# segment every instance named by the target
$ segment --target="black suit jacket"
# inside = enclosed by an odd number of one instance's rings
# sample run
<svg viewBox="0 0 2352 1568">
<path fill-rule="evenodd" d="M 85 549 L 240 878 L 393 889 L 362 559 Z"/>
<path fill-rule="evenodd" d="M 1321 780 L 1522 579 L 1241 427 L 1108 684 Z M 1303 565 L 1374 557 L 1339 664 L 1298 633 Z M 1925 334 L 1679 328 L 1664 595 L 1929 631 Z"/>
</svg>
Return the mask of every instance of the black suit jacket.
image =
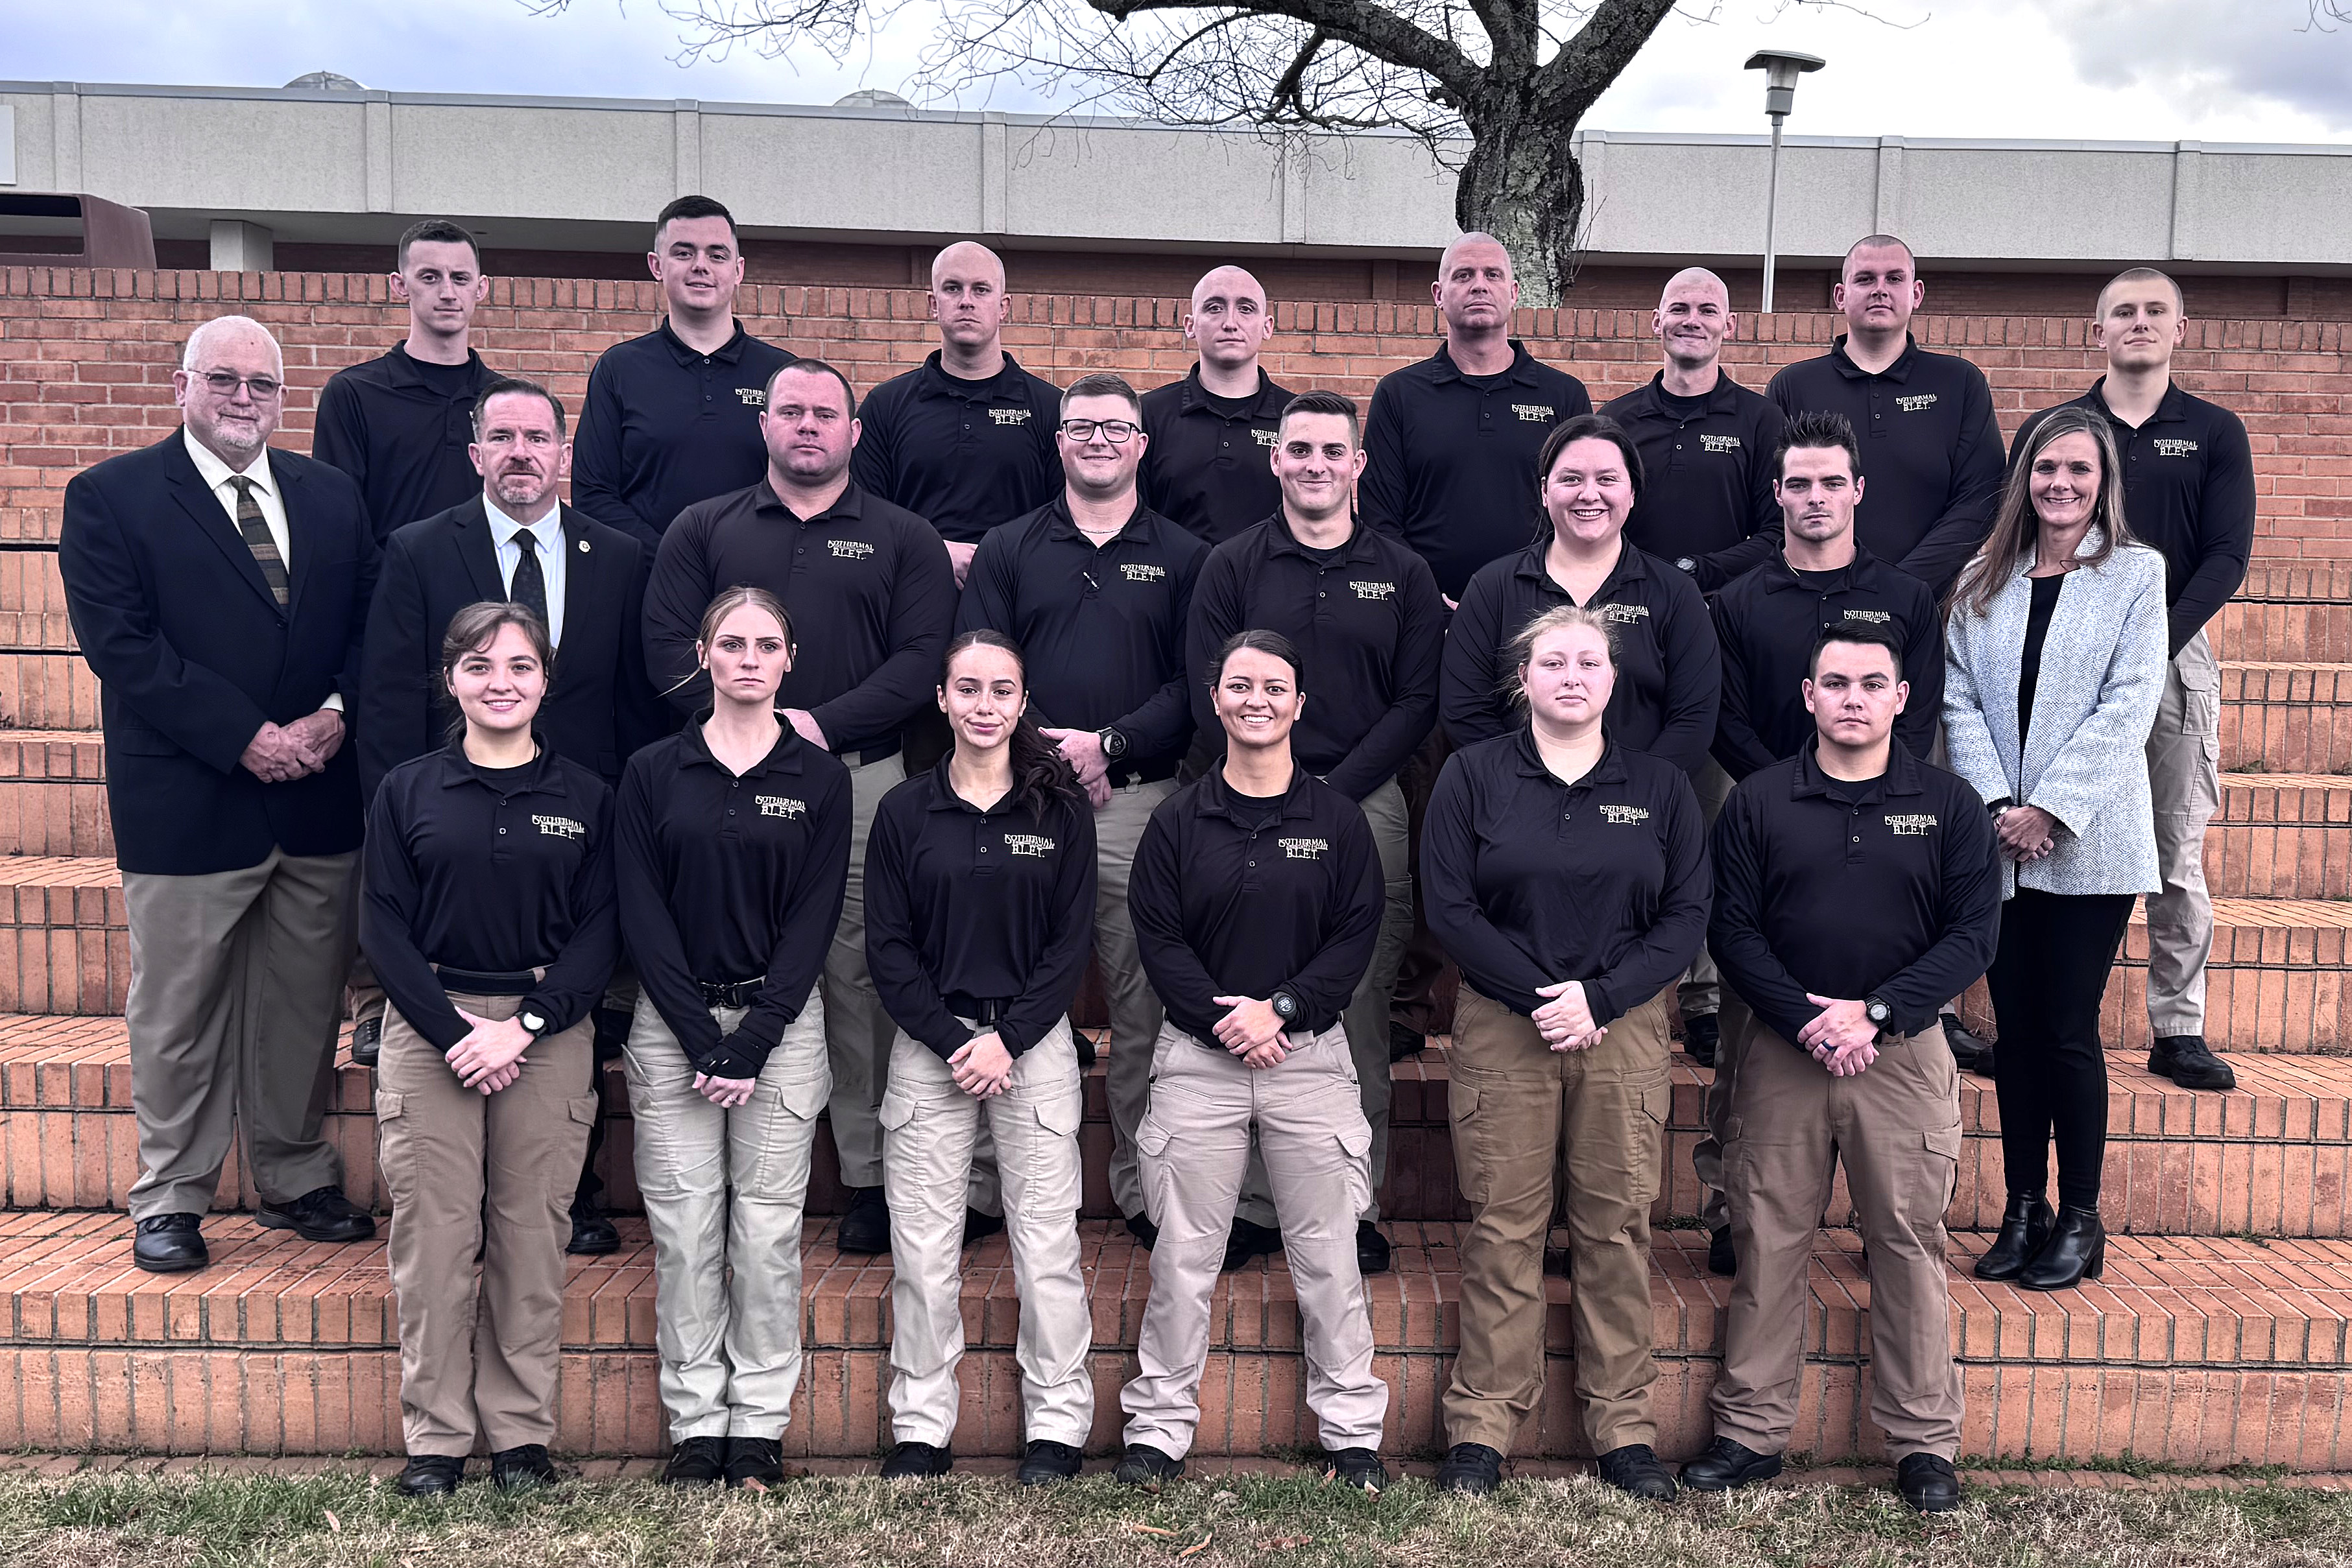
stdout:
<svg viewBox="0 0 2352 1568">
<path fill-rule="evenodd" d="M 441 683 L 438 666 L 442 641 L 454 613 L 469 604 L 508 597 L 485 505 L 479 494 L 463 504 L 395 529 L 388 538 L 367 630 L 360 705 L 361 786 L 371 800 L 383 776 L 398 764 L 444 747 L 457 711 Z M 635 539 L 567 506 L 561 508 L 565 553 L 564 624 L 551 685 L 535 727 L 553 750 L 616 785 L 629 755 L 669 728 L 669 716 L 650 688 L 643 656 L 643 600 L 647 570 L 644 549 Z"/>
<path fill-rule="evenodd" d="M 354 706 L 360 691 L 362 628 L 377 570 L 377 553 L 361 495 L 349 476 L 325 465 L 274 448 L 266 456 L 285 504 L 290 541 L 289 604 L 281 610 L 223 504 L 207 489 L 177 429 L 153 446 L 109 459 L 78 475 L 66 489 L 58 559 L 72 625 L 84 656 L 100 681 L 109 798 L 121 866 L 125 872 L 196 875 L 253 867 L 276 847 L 296 856 L 354 852 L 363 834 L 355 750 L 349 737 L 322 771 L 289 783 L 264 784 L 240 765 L 243 752 L 265 722 L 289 723 L 316 711 L 333 692 Z"/>
</svg>

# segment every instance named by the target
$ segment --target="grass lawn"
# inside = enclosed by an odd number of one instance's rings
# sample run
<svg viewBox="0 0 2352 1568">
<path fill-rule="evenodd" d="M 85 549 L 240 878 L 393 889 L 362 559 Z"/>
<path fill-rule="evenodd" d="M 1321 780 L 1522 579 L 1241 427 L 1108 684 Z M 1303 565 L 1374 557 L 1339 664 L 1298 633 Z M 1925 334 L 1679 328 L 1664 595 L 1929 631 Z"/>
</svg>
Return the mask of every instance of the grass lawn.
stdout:
<svg viewBox="0 0 2352 1568">
<path fill-rule="evenodd" d="M 1791 1568 L 1866 1568 L 1878 1564 L 2222 1565 L 2240 1568 L 2352 1563 L 2352 1494 L 2269 1483 L 2241 1490 L 1971 1490 L 1961 1511 L 1923 1521 L 1885 1489 L 1790 1484 L 1657 1508 L 1582 1479 L 1513 1481 L 1485 1503 L 1443 1498 L 1423 1479 L 1402 1479 L 1375 1498 L 1297 1476 L 1218 1476 L 1144 1495 L 1097 1476 L 1037 1494 L 985 1477 L 889 1485 L 865 1477 L 793 1480 L 771 1495 L 669 1493 L 646 1481 L 572 1482 L 548 1492 L 509 1499 L 478 1483 L 443 1504 L 410 1503 L 368 1475 L 89 1475 L 55 1479 L 0 1472 L 0 1563 L 14 1568 L 175 1568 L 182 1564 L 281 1564 L 290 1568 L 755 1568 L 768 1564 L 922 1564 L 929 1568 L 1219 1568 L 1394 1563 L 1427 1568 L 1788 1564 Z"/>
</svg>

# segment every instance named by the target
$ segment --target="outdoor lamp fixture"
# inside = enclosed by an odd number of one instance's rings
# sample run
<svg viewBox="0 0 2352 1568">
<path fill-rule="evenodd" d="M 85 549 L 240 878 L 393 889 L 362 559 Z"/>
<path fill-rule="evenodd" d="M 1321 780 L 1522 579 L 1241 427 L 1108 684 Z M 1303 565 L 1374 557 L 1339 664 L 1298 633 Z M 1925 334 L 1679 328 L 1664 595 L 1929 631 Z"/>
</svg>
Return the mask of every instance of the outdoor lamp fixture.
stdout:
<svg viewBox="0 0 2352 1568">
<path fill-rule="evenodd" d="M 1761 312 L 1772 311 L 1777 253 L 1777 196 L 1783 121 L 1792 110 L 1795 90 L 1800 76 L 1823 68 L 1825 59 L 1811 54 L 1769 49 L 1757 51 L 1746 62 L 1745 69 L 1767 71 L 1766 111 L 1771 122 L 1771 147 L 1766 239 L 1762 269 Z"/>
</svg>

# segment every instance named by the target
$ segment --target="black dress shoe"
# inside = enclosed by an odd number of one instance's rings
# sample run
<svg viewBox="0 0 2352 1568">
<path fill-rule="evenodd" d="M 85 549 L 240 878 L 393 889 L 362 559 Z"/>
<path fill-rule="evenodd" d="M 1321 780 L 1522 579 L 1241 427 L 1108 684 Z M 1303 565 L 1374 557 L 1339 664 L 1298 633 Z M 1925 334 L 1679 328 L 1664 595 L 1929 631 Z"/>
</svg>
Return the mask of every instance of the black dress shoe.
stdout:
<svg viewBox="0 0 2352 1568">
<path fill-rule="evenodd" d="M 198 1214 L 182 1212 L 152 1216 L 137 1221 L 134 1230 L 133 1261 L 144 1270 L 162 1273 L 186 1271 L 205 1268 L 209 1262 L 208 1249 L 200 1231 L 201 1218 Z"/>
<path fill-rule="evenodd" d="M 1361 1490 L 1377 1492 L 1388 1486 L 1389 1475 L 1375 1450 L 1363 1448 L 1325 1450 L 1326 1478 Z"/>
<path fill-rule="evenodd" d="M 1136 1242 L 1148 1251 L 1153 1249 L 1159 1238 L 1159 1228 L 1143 1213 L 1123 1216 L 1124 1226 Z"/>
<path fill-rule="evenodd" d="M 1406 1024 L 1391 1021 L 1389 1033 L 1389 1052 L 1391 1064 L 1419 1055 L 1427 1046 L 1427 1037 L 1419 1030 Z"/>
<path fill-rule="evenodd" d="M 356 1064 L 373 1067 L 380 1058 L 383 1019 L 379 1015 L 359 1019 L 354 1026 L 352 1040 L 352 1058 Z"/>
<path fill-rule="evenodd" d="M 570 1255 L 600 1256 L 616 1252 L 622 1244 L 617 1228 L 599 1203 L 575 1198 L 571 1208 L 571 1235 L 565 1249 Z"/>
<path fill-rule="evenodd" d="M 1601 1480 L 1639 1498 L 1660 1501 L 1673 1500 L 1678 1490 L 1670 1472 L 1647 1443 L 1623 1446 L 1599 1456 L 1598 1464 Z"/>
<path fill-rule="evenodd" d="M 780 1439 L 730 1436 L 725 1442 L 724 1479 L 729 1487 L 763 1491 L 781 1484 L 784 1478 Z"/>
<path fill-rule="evenodd" d="M 1706 1452 L 1684 1465 L 1680 1477 L 1682 1486 L 1694 1491 L 1724 1492 L 1781 1474 L 1782 1456 L 1757 1452 L 1734 1440 L 1717 1436 Z"/>
<path fill-rule="evenodd" d="M 1916 1510 L 1922 1512 L 1949 1511 L 1960 1506 L 1960 1487 L 1952 1463 L 1938 1456 L 1921 1452 L 1906 1456 L 1899 1461 L 1895 1485 L 1902 1497 Z"/>
<path fill-rule="evenodd" d="M 1221 1271 L 1229 1272 L 1239 1269 L 1255 1258 L 1270 1254 L 1281 1249 L 1281 1233 L 1278 1228 L 1267 1227 L 1236 1217 L 1233 1222 Z"/>
<path fill-rule="evenodd" d="M 1040 1439 L 1027 1442 L 1016 1475 L 1017 1483 L 1025 1487 L 1040 1486 L 1075 1479 L 1080 1472 L 1082 1455 L 1078 1448 L 1055 1441 Z"/>
<path fill-rule="evenodd" d="M 1374 1222 L 1359 1219 L 1356 1233 L 1356 1250 L 1360 1274 L 1367 1276 L 1388 1272 L 1391 1264 L 1392 1245 Z"/>
<path fill-rule="evenodd" d="M 1442 1491 L 1482 1497 L 1492 1493 L 1500 1485 L 1503 1454 L 1490 1447 L 1475 1443 L 1454 1444 L 1436 1473 L 1435 1483 Z"/>
<path fill-rule="evenodd" d="M 1958 1069 L 1990 1075 L 1990 1044 L 1969 1030 L 1956 1014 L 1946 1011 L 1939 1014 L 1939 1022 L 1948 1046 Z"/>
<path fill-rule="evenodd" d="M 887 1254 L 891 1249 L 890 1221 L 883 1187 L 850 1187 L 850 1203 L 837 1226 L 836 1249 L 843 1253 L 869 1254 Z"/>
<path fill-rule="evenodd" d="M 1171 1457 L 1163 1451 L 1144 1444 L 1130 1443 L 1126 1446 L 1120 1460 L 1114 1471 L 1114 1479 L 1122 1484 L 1158 1490 L 1162 1485 L 1181 1479 L 1185 1467 L 1183 1459 Z"/>
<path fill-rule="evenodd" d="M 1720 1277 L 1736 1277 L 1738 1270 L 1738 1259 L 1730 1228 L 1727 1226 L 1711 1232 L 1707 1256 L 1707 1266 L 1710 1272 Z"/>
<path fill-rule="evenodd" d="M 2042 1193 L 2010 1195 L 1999 1235 L 1975 1266 L 1972 1274 L 1980 1281 L 1998 1281 L 2016 1280 L 2030 1259 L 2045 1242 L 2055 1224 L 2055 1214 Z"/>
<path fill-rule="evenodd" d="M 2015 1281 L 2022 1288 L 2038 1291 L 2053 1291 L 2074 1288 L 2084 1279 L 2097 1280 L 2103 1272 L 2106 1238 L 2098 1210 L 2062 1204 L 2054 1225 L 2042 1247 L 2032 1255 Z"/>
<path fill-rule="evenodd" d="M 2168 1078 L 2185 1089 L 2220 1091 L 2236 1088 L 2235 1071 L 2211 1052 L 2201 1035 L 2163 1036 L 2154 1040 L 2147 1065 L 2149 1073 Z"/>
<path fill-rule="evenodd" d="M 1073 1030 L 1074 1051 L 1078 1066 L 1082 1071 L 1093 1066 L 1098 1059 L 1098 1047 L 1089 1031 Z"/>
<path fill-rule="evenodd" d="M 1685 1018 L 1685 1051 L 1697 1065 L 1711 1068 L 1717 1066 L 1720 1037 L 1719 1019 L 1714 1014 L 1703 1014 Z"/>
<path fill-rule="evenodd" d="M 666 1486 L 716 1485 L 726 1479 L 728 1439 L 712 1436 L 688 1437 L 676 1444 L 659 1479 Z"/>
<path fill-rule="evenodd" d="M 329 1186 L 316 1188 L 289 1204 L 276 1204 L 265 1199 L 258 1205 L 255 1218 L 263 1228 L 292 1229 L 305 1240 L 325 1243 L 348 1243 L 369 1239 L 376 1234 L 376 1224 L 371 1215 L 351 1202 L 338 1186 Z"/>
<path fill-rule="evenodd" d="M 951 1448 L 908 1441 L 898 1443 L 880 1468 L 879 1476 L 887 1479 L 919 1479 L 948 1475 L 951 1469 L 953 1458 Z"/>
<path fill-rule="evenodd" d="M 990 1237 L 1003 1233 L 1005 1228 L 1005 1220 L 1002 1215 L 990 1215 L 968 1206 L 963 1230 L 961 1246 L 967 1249 Z"/>
<path fill-rule="evenodd" d="M 409 1458 L 396 1483 L 397 1490 L 404 1496 L 416 1498 L 454 1495 L 462 1480 L 467 1457 L 459 1455 L 414 1455 Z"/>
<path fill-rule="evenodd" d="M 544 1445 L 530 1444 L 496 1451 L 490 1457 L 491 1480 L 501 1490 L 509 1491 L 555 1485 L 560 1477 Z"/>
</svg>

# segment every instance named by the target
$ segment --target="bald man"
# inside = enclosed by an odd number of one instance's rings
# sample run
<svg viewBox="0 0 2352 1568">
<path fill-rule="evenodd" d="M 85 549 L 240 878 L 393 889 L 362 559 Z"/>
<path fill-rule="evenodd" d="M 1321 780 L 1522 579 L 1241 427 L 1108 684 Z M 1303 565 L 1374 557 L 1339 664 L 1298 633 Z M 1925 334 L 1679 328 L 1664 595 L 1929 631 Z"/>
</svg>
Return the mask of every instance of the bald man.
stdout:
<svg viewBox="0 0 2352 1568">
<path fill-rule="evenodd" d="M 1181 330 L 1199 356 L 1183 380 L 1156 389 L 1142 398 L 1142 421 L 1149 439 L 1138 478 L 1145 506 L 1214 546 L 1273 515 L 1280 504 L 1280 488 L 1270 462 L 1283 410 L 1293 394 L 1263 371 L 1258 359 L 1274 329 L 1265 290 L 1252 274 L 1238 267 L 1220 266 L 1196 282 Z"/>
<path fill-rule="evenodd" d="M 1060 393 L 1053 384 L 1024 371 L 1003 347 L 1002 331 L 1011 308 L 1002 260 L 984 246 L 966 241 L 946 246 L 933 261 L 928 308 L 940 330 L 940 346 L 920 367 L 887 381 L 867 396 L 861 413 L 862 434 L 852 456 L 852 476 L 862 487 L 928 519 L 946 541 L 959 586 L 964 580 L 975 547 L 990 529 L 1042 507 L 1060 495 L 1064 476 L 1055 443 Z"/>
<path fill-rule="evenodd" d="M 1442 593 L 1452 602 L 1478 568 L 1529 544 L 1538 515 L 1537 456 L 1553 423 L 1592 411 L 1590 395 L 1577 377 L 1537 361 L 1508 333 L 1518 292 L 1507 250 L 1491 235 L 1475 231 L 1462 235 L 1444 251 L 1432 291 L 1445 337 L 1433 356 L 1383 377 L 1374 393 L 1363 436 L 1369 462 L 1359 486 L 1359 512 L 1372 527 L 1400 537 L 1429 564 Z"/>
</svg>

